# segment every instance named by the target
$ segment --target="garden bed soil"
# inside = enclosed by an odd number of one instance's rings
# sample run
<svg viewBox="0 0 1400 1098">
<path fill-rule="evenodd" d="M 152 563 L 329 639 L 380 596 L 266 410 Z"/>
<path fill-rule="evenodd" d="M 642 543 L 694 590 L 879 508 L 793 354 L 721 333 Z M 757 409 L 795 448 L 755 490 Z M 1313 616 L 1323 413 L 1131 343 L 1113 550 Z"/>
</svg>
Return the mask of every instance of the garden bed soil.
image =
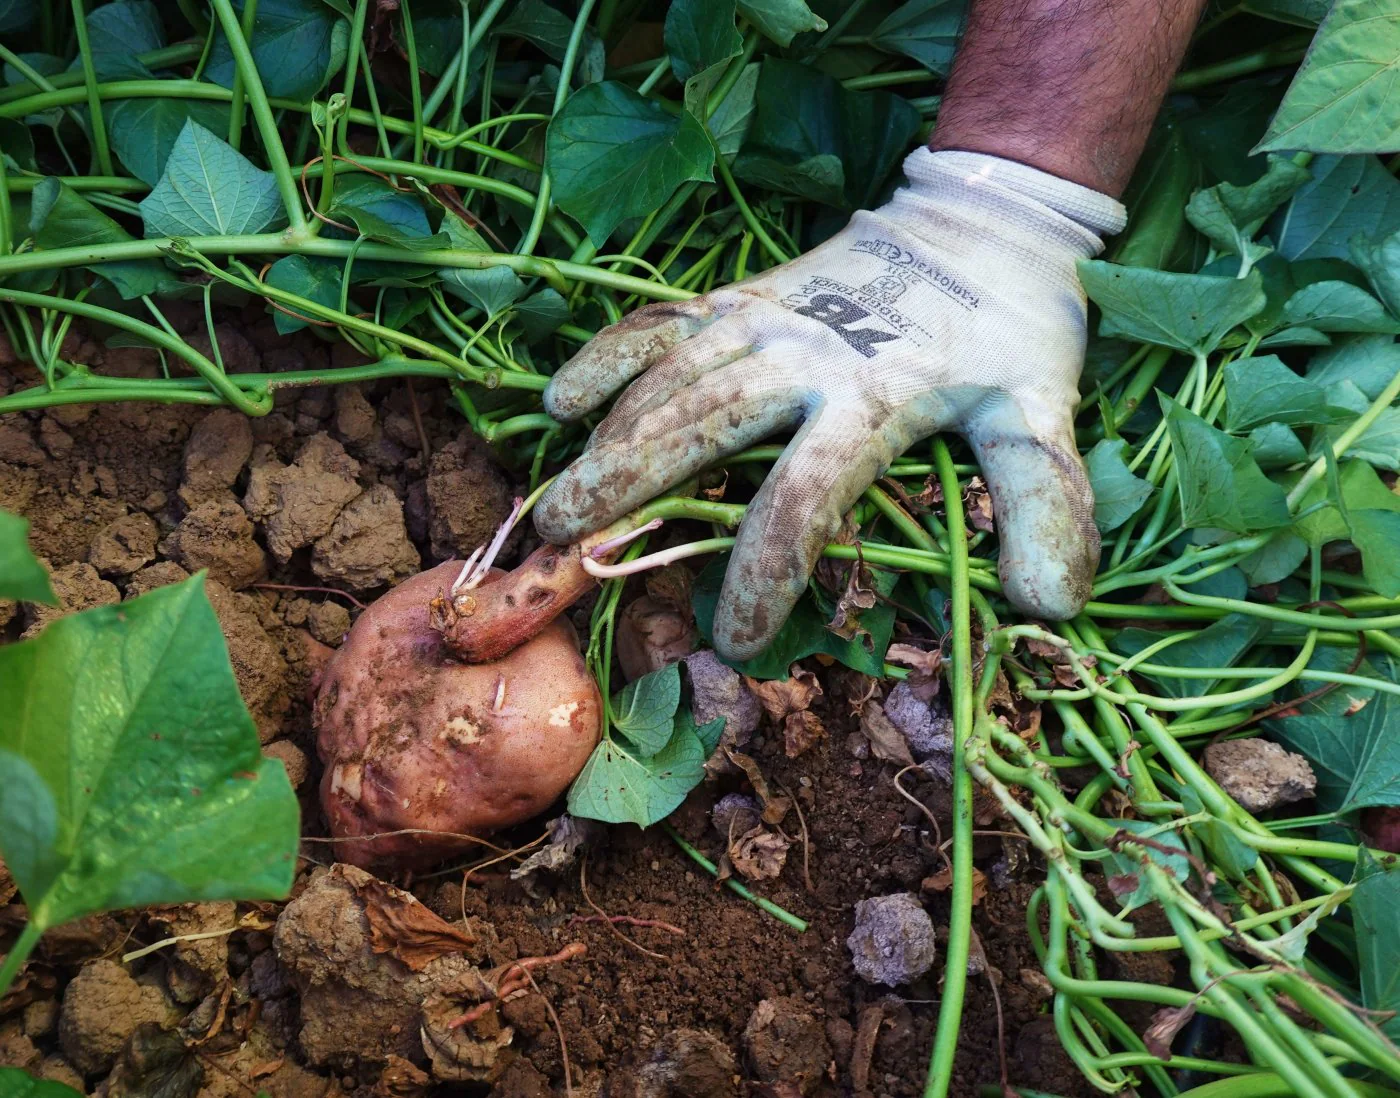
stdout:
<svg viewBox="0 0 1400 1098">
<path fill-rule="evenodd" d="M 349 949 L 362 929 L 276 924 L 284 904 L 211 904 L 92 917 L 52 932 L 0 1008 L 0 1060 L 108 1097 L 149 1093 L 159 1080 L 167 1097 L 400 1098 L 433 1092 L 525 1098 L 564 1094 L 563 1032 L 576 1096 L 919 1095 L 936 1020 L 948 895 L 938 889 L 943 860 L 925 814 L 892 786 L 898 764 L 870 758 L 850 705 L 858 677 L 808 660 L 826 690 L 815 706 L 827 734 L 797 758 L 786 757 L 782 733 L 766 723 L 748 747 L 769 781 L 796 793 L 808 835 L 809 892 L 795 815 L 784 826 L 795 841 L 780 876 L 754 888 L 812 924 L 802 935 L 720 887 L 659 828 L 612 827 L 581 864 L 516 883 L 499 864 L 464 878 L 461 871 L 395 879 L 450 922 L 466 919 L 483 965 L 553 953 L 577 941 L 584 955 L 535 971 L 539 988 L 502 1008 L 515 1035 L 494 1083 L 442 1082 L 427 1070 L 412 996 L 421 979 L 395 959 L 373 953 L 315 970 L 316 987 L 279 952 L 291 930 Z M 228 410 L 146 404 L 80 405 L 0 418 L 0 505 L 32 520 L 32 546 L 51 568 L 65 611 L 126 599 L 204 568 L 242 690 L 267 751 L 284 760 L 301 797 L 306 837 L 324 836 L 306 697 L 309 679 L 354 619 L 354 597 L 366 602 L 386 583 L 477 545 L 503 517 L 519 482 L 467 434 L 444 385 L 398 381 L 367 388 L 280 390 L 273 414 L 251 422 Z M 1056 1041 L 1045 982 L 1025 930 L 1025 907 L 1041 875 L 1018 842 L 991 835 L 978 839 L 978 866 L 988 882 L 974 918 L 987 966 L 970 977 L 952 1093 L 963 1097 L 999 1080 L 1003 1056 L 1012 1083 L 1071 1096 L 1087 1087 Z M 940 934 L 939 959 L 926 977 L 892 990 L 856 976 L 846 944 L 858 900 L 899 892 L 920 894 Z M 253 309 L 218 326 L 223 360 L 233 369 L 271 372 L 349 364 L 348 353 L 305 332 L 286 338 Z M 735 776 L 701 785 L 673 817 L 675 829 L 714 860 L 725 846 L 707 812 L 718 796 L 745 788 Z M 71 333 L 64 356 L 114 374 L 155 375 L 153 352 L 109 348 Z M 307 841 L 293 896 L 326 886 L 334 845 Z M 35 631 L 58 612 L 0 604 L 6 639 Z M 25 912 L 7 876 L 0 875 L 0 948 L 14 938 Z M 909 774 L 904 778 L 949 833 L 946 784 Z M 122 956 L 168 938 L 238 925 L 234 933 L 163 947 L 122 965 Z M 0 394 L 34 379 L 1 347 Z M 519 846 L 541 835 L 538 822 L 502 837 Z M 335 984 L 357 965 L 374 971 L 357 986 Z M 603 923 L 598 912 L 679 928 Z M 198 346 L 202 315 L 177 316 Z M 1168 965 L 1158 954 L 1125 955 L 1129 963 Z M 1130 978 L 1169 981 L 1170 967 Z M 989 980 L 999 989 L 1004 1040 Z"/>
</svg>

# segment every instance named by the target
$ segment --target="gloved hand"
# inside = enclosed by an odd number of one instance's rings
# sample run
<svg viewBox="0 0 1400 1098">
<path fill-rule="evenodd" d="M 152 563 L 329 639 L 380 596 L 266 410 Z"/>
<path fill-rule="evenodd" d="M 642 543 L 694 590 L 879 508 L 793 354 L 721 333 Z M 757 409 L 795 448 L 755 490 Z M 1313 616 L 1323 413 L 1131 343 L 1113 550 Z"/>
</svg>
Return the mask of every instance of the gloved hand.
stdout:
<svg viewBox="0 0 1400 1098">
<path fill-rule="evenodd" d="M 543 396 L 547 411 L 561 421 L 585 415 L 640 373 L 595 431 L 585 451 L 540 498 L 534 518 L 541 536 L 561 544 L 600 528 L 703 468 L 774 433 L 801 425 L 753 501 L 740 528 L 713 622 L 714 647 L 726 658 L 746 659 L 765 648 L 802 594 L 819 555 L 859 496 L 911 444 L 941 430 L 956 430 L 971 443 L 991 491 L 1000 545 L 999 571 L 1008 599 L 1029 615 L 1058 621 L 1076 614 L 1087 599 L 1100 552 L 1090 488 L 1071 429 L 1086 336 L 1086 305 L 1074 263 L 1102 250 L 1099 234 L 1121 230 L 1125 214 L 1117 200 L 1027 166 L 983 154 L 920 149 L 904 161 L 909 184 L 878 210 L 857 212 L 846 228 L 809 253 L 760 275 L 679 304 L 653 303 L 601 333 L 558 371 Z"/>
</svg>

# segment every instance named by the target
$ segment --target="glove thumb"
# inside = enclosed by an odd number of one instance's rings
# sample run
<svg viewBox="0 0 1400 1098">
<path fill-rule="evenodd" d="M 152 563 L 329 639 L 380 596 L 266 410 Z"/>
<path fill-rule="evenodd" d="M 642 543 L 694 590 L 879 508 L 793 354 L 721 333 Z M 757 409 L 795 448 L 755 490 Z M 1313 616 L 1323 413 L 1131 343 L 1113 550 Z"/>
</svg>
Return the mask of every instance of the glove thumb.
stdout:
<svg viewBox="0 0 1400 1098">
<path fill-rule="evenodd" d="M 999 571 L 1004 592 L 1014 606 L 1031 616 L 1056 621 L 1075 617 L 1088 601 L 1100 554 L 1100 537 L 1093 518 L 1094 501 L 1091 486 L 1074 441 L 1072 420 L 1068 407 L 1050 407 L 1041 398 L 1006 395 L 980 413 L 965 431 L 985 475 L 992 499 L 999 544 Z"/>
</svg>

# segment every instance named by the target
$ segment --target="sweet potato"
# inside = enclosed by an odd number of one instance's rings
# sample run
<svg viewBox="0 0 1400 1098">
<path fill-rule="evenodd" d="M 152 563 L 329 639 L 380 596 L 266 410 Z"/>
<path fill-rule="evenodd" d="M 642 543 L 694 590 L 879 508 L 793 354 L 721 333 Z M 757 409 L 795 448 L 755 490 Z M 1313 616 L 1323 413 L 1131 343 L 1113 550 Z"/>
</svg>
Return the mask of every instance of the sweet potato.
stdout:
<svg viewBox="0 0 1400 1098">
<path fill-rule="evenodd" d="M 333 836 L 344 837 L 417 829 L 441 834 L 403 834 L 339 845 L 335 857 L 362 865 L 388 861 L 402 867 L 428 864 L 474 846 L 464 835 L 482 837 L 543 812 L 580 772 L 600 736 L 601 700 L 569 624 L 554 620 L 491 663 L 464 663 L 452 654 L 432 620 L 429 606 L 449 591 L 462 570 L 461 562 L 448 562 L 403 582 L 363 612 L 320 679 L 313 714 L 318 750 L 326 766 L 320 794 Z M 504 573 L 492 571 L 470 594 L 479 598 L 505 583 Z"/>
</svg>

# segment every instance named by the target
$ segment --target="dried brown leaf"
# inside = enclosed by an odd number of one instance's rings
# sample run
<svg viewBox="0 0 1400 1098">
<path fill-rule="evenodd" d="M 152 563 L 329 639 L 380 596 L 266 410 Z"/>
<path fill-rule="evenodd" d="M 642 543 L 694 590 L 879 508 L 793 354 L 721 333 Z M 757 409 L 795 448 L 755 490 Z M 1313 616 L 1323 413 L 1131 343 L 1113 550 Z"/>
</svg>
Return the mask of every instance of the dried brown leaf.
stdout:
<svg viewBox="0 0 1400 1098">
<path fill-rule="evenodd" d="M 808 709 L 813 699 L 824 694 L 815 674 L 795 664 L 790 668 L 790 678 L 761 682 L 745 676 L 746 683 L 759 699 L 769 717 L 776 721 L 782 721 L 790 714 Z"/>
<path fill-rule="evenodd" d="M 927 892 L 944 892 L 951 888 L 952 882 L 952 874 L 951 867 L 946 866 L 921 882 L 921 890 Z M 972 896 L 974 905 L 979 903 L 985 898 L 988 888 L 987 878 L 981 870 L 975 867 L 972 872 L 973 884 Z"/>
<path fill-rule="evenodd" d="M 728 849 L 729 859 L 734 869 L 742 876 L 750 880 L 770 879 L 779 876 L 784 865 L 791 843 L 779 835 L 760 825 L 749 830 L 735 840 Z"/>
<path fill-rule="evenodd" d="M 1164 1008 L 1154 1013 L 1149 1025 L 1142 1035 L 1144 1044 L 1151 1054 L 1162 1060 L 1168 1060 L 1172 1057 L 1171 1046 L 1176 1036 L 1196 1013 L 1195 1000 L 1180 1008 Z"/>
<path fill-rule="evenodd" d="M 825 736 L 825 729 L 820 718 L 809 710 L 804 710 L 797 712 L 789 713 L 784 720 L 784 744 L 785 754 L 790 758 L 797 758 L 813 746 Z"/>
<path fill-rule="evenodd" d="M 914 766 L 915 762 L 903 733 L 891 722 L 880 703 L 872 700 L 863 707 L 861 715 L 861 729 L 869 741 L 872 754 L 878 759 L 897 763 L 902 766 Z"/>
<path fill-rule="evenodd" d="M 372 1092 L 374 1098 L 415 1098 L 426 1093 L 433 1084 L 433 1078 L 408 1060 L 389 1054 L 385 1068 Z"/>
<path fill-rule="evenodd" d="M 773 794 L 770 789 L 756 761 L 750 756 L 724 746 L 725 754 L 733 764 L 742 770 L 752 786 L 762 806 L 762 819 L 764 823 L 776 825 L 780 823 L 791 806 L 791 801 L 785 796 Z"/>
<path fill-rule="evenodd" d="M 661 568 L 647 571 L 645 581 L 646 593 L 660 605 L 683 614 L 688 622 L 693 622 L 692 591 L 692 575 L 682 564 L 672 564 Z"/>
<path fill-rule="evenodd" d="M 1106 883 L 1111 893 L 1120 901 L 1136 892 L 1140 886 L 1139 875 L 1132 873 L 1127 874 L 1115 874 L 1108 877 Z"/>
<path fill-rule="evenodd" d="M 410 894 L 377 879 L 370 879 L 358 889 L 370 927 L 372 951 L 393 956 L 414 971 L 420 971 L 431 961 L 441 956 L 459 953 L 476 946 L 475 939 L 464 931 L 446 922 Z"/>
<path fill-rule="evenodd" d="M 974 530 L 991 533 L 995 531 L 994 516 L 991 498 L 985 482 L 981 476 L 975 476 L 969 482 L 963 498 L 968 524 Z"/>
</svg>

